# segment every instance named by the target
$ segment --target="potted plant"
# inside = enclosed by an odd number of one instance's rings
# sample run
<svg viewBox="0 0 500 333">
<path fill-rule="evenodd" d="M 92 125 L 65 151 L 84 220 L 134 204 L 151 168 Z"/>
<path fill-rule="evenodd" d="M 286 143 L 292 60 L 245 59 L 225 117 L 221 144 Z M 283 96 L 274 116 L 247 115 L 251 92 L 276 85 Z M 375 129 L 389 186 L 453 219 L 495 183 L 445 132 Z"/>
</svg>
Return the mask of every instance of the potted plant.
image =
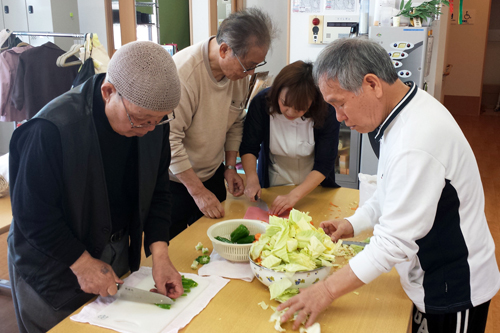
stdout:
<svg viewBox="0 0 500 333">
<path fill-rule="evenodd" d="M 404 1 L 406 0 L 401 0 L 399 13 L 395 16 L 401 16 L 406 17 L 410 19 L 410 25 L 415 26 L 421 26 L 421 23 L 427 21 L 430 23 L 436 17 L 442 13 L 440 10 L 443 5 L 449 6 L 449 0 L 434 0 L 426 1 L 415 7 L 413 7 L 412 0 Z"/>
</svg>

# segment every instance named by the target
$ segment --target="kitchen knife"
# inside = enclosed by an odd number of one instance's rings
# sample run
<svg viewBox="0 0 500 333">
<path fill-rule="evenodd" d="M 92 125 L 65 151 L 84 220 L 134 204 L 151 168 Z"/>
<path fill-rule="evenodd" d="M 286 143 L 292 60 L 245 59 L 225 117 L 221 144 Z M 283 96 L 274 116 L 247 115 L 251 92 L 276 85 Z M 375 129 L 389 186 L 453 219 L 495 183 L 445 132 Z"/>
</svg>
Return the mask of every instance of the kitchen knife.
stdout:
<svg viewBox="0 0 500 333">
<path fill-rule="evenodd" d="M 268 205 L 260 198 L 256 194 L 254 198 L 255 199 L 257 203 L 257 207 L 263 210 L 264 211 L 268 212 L 269 210 Z"/>
<path fill-rule="evenodd" d="M 342 244 L 349 245 L 355 245 L 359 246 L 364 247 L 370 243 L 361 242 L 357 241 L 346 241 L 342 240 Z"/>
<path fill-rule="evenodd" d="M 124 286 L 117 283 L 118 291 L 116 295 L 118 299 L 136 302 L 142 303 L 153 304 L 172 304 L 175 302 L 168 297 L 158 293 L 151 292 L 136 288 L 128 286 Z"/>
</svg>

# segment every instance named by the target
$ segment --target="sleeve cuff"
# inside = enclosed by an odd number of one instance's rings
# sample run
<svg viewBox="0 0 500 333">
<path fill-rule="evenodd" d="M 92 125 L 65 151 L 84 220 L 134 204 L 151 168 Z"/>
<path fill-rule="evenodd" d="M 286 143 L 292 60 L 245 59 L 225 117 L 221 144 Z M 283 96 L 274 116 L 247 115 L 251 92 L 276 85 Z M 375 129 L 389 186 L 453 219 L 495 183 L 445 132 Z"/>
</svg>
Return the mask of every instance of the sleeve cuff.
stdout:
<svg viewBox="0 0 500 333">
<path fill-rule="evenodd" d="M 241 140 L 229 140 L 231 141 L 226 141 L 225 146 L 225 151 L 238 151 L 241 143 Z"/>
<path fill-rule="evenodd" d="M 181 161 L 175 162 L 171 162 L 169 169 L 175 175 L 185 171 L 191 168 L 192 168 L 192 166 L 188 159 L 186 159 Z"/>
<path fill-rule="evenodd" d="M 363 231 L 372 228 L 373 226 L 371 223 L 369 218 L 364 218 L 361 213 L 357 212 L 353 215 L 344 219 L 348 220 L 351 224 L 353 228 L 354 232 L 354 236 L 360 235 L 359 234 Z"/>
<path fill-rule="evenodd" d="M 67 245 L 69 246 L 64 246 L 60 253 L 64 253 L 59 259 L 62 263 L 66 264 L 68 267 L 74 264 L 80 257 L 85 251 L 86 249 L 84 245 L 75 239 L 76 240 Z"/>
<path fill-rule="evenodd" d="M 365 250 L 362 251 L 349 261 L 349 265 L 354 273 L 363 283 L 368 284 L 382 274 L 383 272 L 378 270 L 372 263 L 365 248 Z"/>
</svg>

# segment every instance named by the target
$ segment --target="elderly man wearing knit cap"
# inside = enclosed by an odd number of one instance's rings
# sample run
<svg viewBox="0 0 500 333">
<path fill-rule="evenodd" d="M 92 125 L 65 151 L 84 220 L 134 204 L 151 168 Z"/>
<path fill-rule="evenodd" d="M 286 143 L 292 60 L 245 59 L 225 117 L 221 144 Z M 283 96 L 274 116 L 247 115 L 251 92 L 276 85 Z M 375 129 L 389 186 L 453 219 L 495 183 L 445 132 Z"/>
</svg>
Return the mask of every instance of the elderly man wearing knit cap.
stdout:
<svg viewBox="0 0 500 333">
<path fill-rule="evenodd" d="M 115 54 L 109 64 L 107 76 L 99 74 L 48 104 L 32 119 L 14 132 L 10 146 L 10 172 L 13 219 L 8 240 L 9 246 L 9 270 L 14 304 L 20 332 L 45 332 L 62 320 L 95 295 L 107 296 L 117 293 L 116 283 L 122 283 L 119 277 L 129 271 L 139 269 L 143 231 L 146 256 L 153 255 L 153 276 L 158 292 L 173 298 L 179 297 L 183 292 L 181 277 L 169 259 L 168 248 L 170 216 L 169 169 L 170 159 L 169 124 L 175 117 L 174 111 L 180 100 L 180 85 L 175 65 L 169 54 L 160 46 L 151 42 L 134 42 L 121 47 Z"/>
<path fill-rule="evenodd" d="M 235 171 L 237 153 L 242 138 L 245 101 L 248 89 L 248 75 L 252 75 L 256 69 L 266 63 L 265 59 L 274 34 L 272 23 L 268 15 L 257 9 L 251 8 L 232 14 L 221 23 L 216 36 L 180 51 L 173 57 L 178 69 L 182 91 L 181 100 L 178 109 L 178 119 L 172 125 L 170 137 L 172 153 L 172 160 L 170 168 L 171 189 L 173 196 L 173 204 L 176 208 L 172 213 L 171 237 L 177 234 L 204 215 L 211 218 L 221 218 L 225 213 L 221 203 L 226 197 L 225 178 L 230 193 L 235 196 L 241 196 L 244 190 L 243 181 Z"/>
</svg>

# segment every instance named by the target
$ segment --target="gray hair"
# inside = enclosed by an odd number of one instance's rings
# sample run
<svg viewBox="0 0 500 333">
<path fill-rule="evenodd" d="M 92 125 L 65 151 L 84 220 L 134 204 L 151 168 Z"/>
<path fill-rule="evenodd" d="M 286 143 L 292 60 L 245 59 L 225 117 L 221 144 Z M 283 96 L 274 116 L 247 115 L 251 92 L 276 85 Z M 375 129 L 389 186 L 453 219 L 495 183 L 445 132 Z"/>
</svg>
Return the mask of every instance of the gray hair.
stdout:
<svg viewBox="0 0 500 333">
<path fill-rule="evenodd" d="M 350 92 L 359 93 L 364 78 L 366 74 L 374 74 L 380 79 L 389 84 L 393 84 L 398 78 L 397 72 L 386 50 L 381 46 L 373 41 L 356 38 L 349 38 L 347 39 L 340 39 L 331 43 L 321 52 L 316 61 L 313 72 L 313 76 L 318 84 L 320 80 L 337 80 L 341 88 Z"/>
<path fill-rule="evenodd" d="M 272 39 L 275 39 L 276 31 L 269 16 L 261 10 L 256 8 L 250 8 L 233 13 L 224 20 L 219 27 L 216 37 L 217 42 L 219 45 L 223 42 L 229 45 L 235 54 L 244 58 L 251 47 L 255 46 L 260 47 L 270 47 Z"/>
</svg>

